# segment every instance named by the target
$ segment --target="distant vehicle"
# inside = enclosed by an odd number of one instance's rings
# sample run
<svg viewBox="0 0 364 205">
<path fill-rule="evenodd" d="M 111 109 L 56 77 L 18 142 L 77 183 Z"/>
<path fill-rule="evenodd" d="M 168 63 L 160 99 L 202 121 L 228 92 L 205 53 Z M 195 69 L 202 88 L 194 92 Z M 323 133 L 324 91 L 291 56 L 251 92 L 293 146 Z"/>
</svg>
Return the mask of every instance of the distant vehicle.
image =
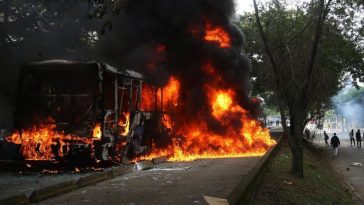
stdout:
<svg viewBox="0 0 364 205">
<path fill-rule="evenodd" d="M 160 131 L 150 129 L 158 129 L 163 115 L 160 104 L 164 101 L 158 100 L 157 91 L 149 100 L 155 105 L 153 110 L 142 109 L 142 92 L 146 87 L 156 91 L 160 88 L 155 86 L 140 73 L 126 69 L 119 69 L 102 62 L 90 61 L 48 60 L 46 61 L 34 62 L 26 64 L 21 68 L 14 122 L 15 130 L 24 130 L 44 122 L 56 125 L 56 130 L 66 134 L 92 139 L 95 158 L 105 160 L 112 159 L 116 157 L 137 155 L 148 151 L 151 147 L 151 137 L 147 134 Z M 77 153 L 78 148 L 83 147 L 82 142 L 70 140 L 71 148 L 68 152 Z M 95 134 L 95 130 L 99 125 L 99 133 Z M 45 120 L 51 118 L 51 121 Z"/>
</svg>

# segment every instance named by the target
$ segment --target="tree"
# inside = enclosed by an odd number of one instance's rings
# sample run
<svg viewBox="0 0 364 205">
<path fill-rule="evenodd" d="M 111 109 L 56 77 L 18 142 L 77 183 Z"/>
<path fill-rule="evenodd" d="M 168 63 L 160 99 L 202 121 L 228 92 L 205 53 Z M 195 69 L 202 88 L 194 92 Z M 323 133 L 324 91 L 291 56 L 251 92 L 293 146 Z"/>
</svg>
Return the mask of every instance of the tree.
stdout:
<svg viewBox="0 0 364 205">
<path fill-rule="evenodd" d="M 292 152 L 292 163 L 291 174 L 297 177 L 303 177 L 303 151 L 302 146 L 303 130 L 308 120 L 322 113 L 327 107 L 330 99 L 337 91 L 342 76 L 346 69 L 353 68 L 355 58 L 355 66 L 362 64 L 363 56 L 359 49 L 343 33 L 337 25 L 341 23 L 336 16 L 330 14 L 330 9 L 335 10 L 341 5 L 337 2 L 321 0 L 313 1 L 296 9 L 287 9 L 284 4 L 276 0 L 265 6 L 258 7 L 257 1 L 253 0 L 255 11 L 253 16 L 247 17 L 255 21 L 254 25 L 260 37 L 252 47 L 258 47 L 259 54 L 254 54 L 269 70 L 267 79 L 274 79 L 267 85 L 272 85 L 281 115 L 283 127 Z M 337 46 L 348 54 L 343 57 L 333 45 Z M 285 125 L 287 112 L 289 116 L 291 124 L 290 128 Z M 355 57 L 350 60 L 350 54 L 354 53 Z M 335 40 L 340 40 L 337 45 Z"/>
</svg>

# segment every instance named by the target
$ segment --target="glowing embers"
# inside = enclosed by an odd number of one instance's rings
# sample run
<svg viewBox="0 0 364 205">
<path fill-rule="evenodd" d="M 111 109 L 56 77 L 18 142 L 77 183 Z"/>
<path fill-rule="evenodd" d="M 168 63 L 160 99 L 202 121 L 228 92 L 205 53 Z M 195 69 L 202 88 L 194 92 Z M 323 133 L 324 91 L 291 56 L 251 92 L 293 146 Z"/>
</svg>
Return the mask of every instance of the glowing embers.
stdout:
<svg viewBox="0 0 364 205">
<path fill-rule="evenodd" d="M 9 142 L 21 145 L 20 150 L 21 153 L 26 160 L 52 160 L 56 158 L 56 156 L 60 157 L 64 157 L 70 148 L 71 142 L 79 142 L 77 143 L 93 146 L 93 139 L 64 134 L 64 133 L 56 130 L 56 126 L 53 119 L 49 118 L 46 121 L 39 125 L 26 130 L 22 130 L 21 132 L 15 132 L 10 136 L 5 139 Z"/>
<path fill-rule="evenodd" d="M 204 40 L 207 41 L 215 43 L 219 45 L 219 47 L 224 48 L 230 48 L 231 46 L 231 40 L 229 35 L 222 27 L 214 26 L 213 27 L 211 23 L 206 23 L 205 28 L 205 33 Z"/>
</svg>

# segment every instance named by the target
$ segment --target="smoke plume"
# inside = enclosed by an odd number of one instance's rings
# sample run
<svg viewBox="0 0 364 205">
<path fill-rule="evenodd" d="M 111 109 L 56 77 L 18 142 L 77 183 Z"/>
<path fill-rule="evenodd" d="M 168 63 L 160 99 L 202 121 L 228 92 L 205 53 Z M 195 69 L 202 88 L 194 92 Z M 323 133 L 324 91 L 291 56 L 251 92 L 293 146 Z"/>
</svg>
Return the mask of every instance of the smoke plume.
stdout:
<svg viewBox="0 0 364 205">
<path fill-rule="evenodd" d="M 201 119 L 207 122 L 209 127 L 219 133 L 223 133 L 225 128 L 212 117 L 207 106 L 209 102 L 205 87 L 210 84 L 214 86 L 218 84 L 219 89 L 233 89 L 237 94 L 237 99 L 241 107 L 250 110 L 252 114 L 256 113 L 255 104 L 249 99 L 250 87 L 249 73 L 250 69 L 250 61 L 242 49 L 244 38 L 242 32 L 232 22 L 235 10 L 234 0 L 177 0 L 173 1 L 163 0 L 139 0 L 132 2 L 131 6 L 123 10 L 119 16 L 113 20 L 113 28 L 111 32 L 107 32 L 99 44 L 104 54 L 104 60 L 118 65 L 122 67 L 131 68 L 143 73 L 155 83 L 162 86 L 166 84 L 170 76 L 176 77 L 181 83 L 180 101 L 184 102 L 179 113 L 178 119 L 184 121 L 200 115 Z M 207 27 L 220 28 L 227 33 L 231 41 L 229 48 L 223 48 L 217 43 L 213 43 L 203 40 Z M 208 75 L 205 68 L 208 64 L 214 68 L 215 75 Z M 231 120 L 232 124 L 237 127 L 242 127 L 240 120 Z M 216 76 L 221 77 L 221 82 L 214 85 L 210 83 L 216 81 Z M 115 39 L 121 40 L 120 44 L 115 45 Z M 230 116 L 238 119 L 240 116 Z"/>
</svg>

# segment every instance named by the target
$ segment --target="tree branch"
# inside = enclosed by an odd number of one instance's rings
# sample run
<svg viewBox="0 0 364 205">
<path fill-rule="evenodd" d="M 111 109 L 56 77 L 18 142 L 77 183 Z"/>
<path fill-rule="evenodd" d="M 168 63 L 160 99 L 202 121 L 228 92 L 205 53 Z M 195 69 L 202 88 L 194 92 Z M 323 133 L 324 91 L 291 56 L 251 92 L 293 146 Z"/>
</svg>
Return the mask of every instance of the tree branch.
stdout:
<svg viewBox="0 0 364 205">
<path fill-rule="evenodd" d="M 260 34 L 263 42 L 264 47 L 272 65 L 273 70 L 276 76 L 278 76 L 278 73 L 277 64 L 273 57 L 272 52 L 269 46 L 267 37 L 264 32 L 263 26 L 262 26 L 259 14 L 258 7 L 256 1 L 257 0 L 253 0 L 255 12 L 256 21 L 258 28 Z"/>
<path fill-rule="evenodd" d="M 325 0 L 320 0 L 319 12 L 318 16 L 318 20 L 316 25 L 314 41 L 313 42 L 312 47 L 309 64 L 308 68 L 307 77 L 303 87 L 303 90 L 301 98 L 302 104 L 303 106 L 307 106 L 308 102 L 308 98 L 307 96 L 308 90 L 312 80 L 313 70 L 316 61 L 318 49 L 320 41 L 322 34 L 323 26 L 329 11 L 329 10 L 332 0 L 328 0 L 328 1 L 325 6 Z"/>
</svg>

